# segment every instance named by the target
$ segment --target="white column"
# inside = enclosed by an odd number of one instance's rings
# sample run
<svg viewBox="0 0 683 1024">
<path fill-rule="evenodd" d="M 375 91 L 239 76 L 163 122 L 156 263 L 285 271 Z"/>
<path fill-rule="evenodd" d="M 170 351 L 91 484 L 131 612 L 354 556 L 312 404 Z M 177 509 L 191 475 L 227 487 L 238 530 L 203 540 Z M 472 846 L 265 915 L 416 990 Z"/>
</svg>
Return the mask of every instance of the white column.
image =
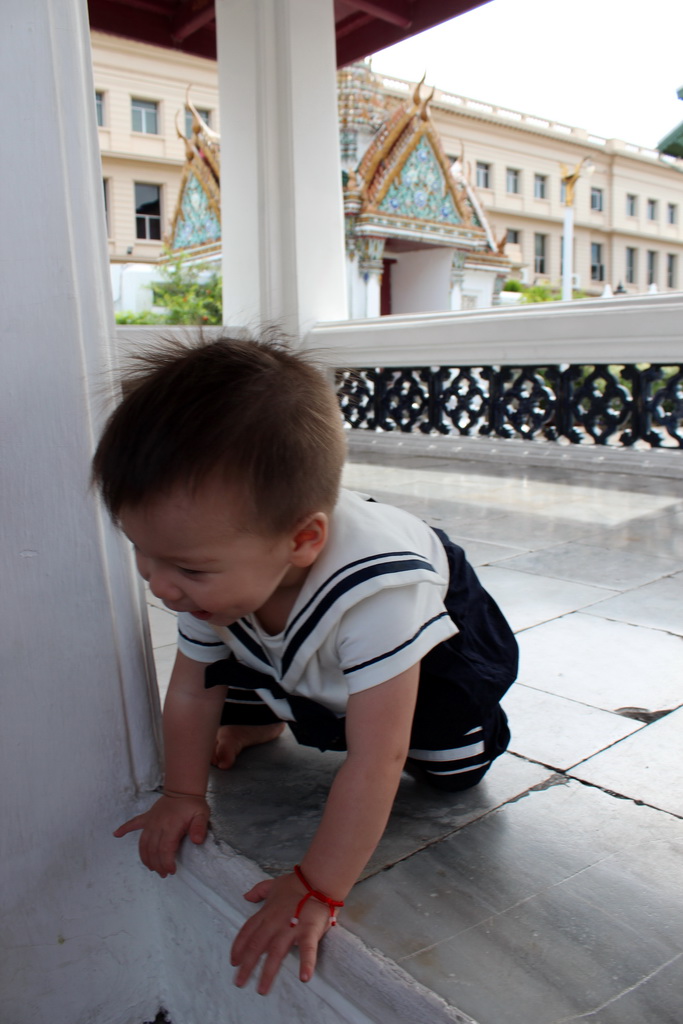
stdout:
<svg viewBox="0 0 683 1024">
<path fill-rule="evenodd" d="M 338 131 L 333 0 L 216 0 L 221 126 L 221 185 L 224 311 L 224 324 L 253 326 L 274 319 L 300 335 L 320 321 L 347 318 L 341 172 Z"/>
<path fill-rule="evenodd" d="M 450 308 L 453 312 L 461 310 L 463 305 L 462 296 L 462 288 L 465 276 L 465 262 L 466 256 L 464 252 L 456 250 L 452 253 L 451 263 L 450 286 Z"/>
<path fill-rule="evenodd" d="M 564 220 L 562 248 L 563 269 L 562 278 L 562 301 L 572 300 L 573 291 L 572 287 L 573 273 L 574 224 L 574 209 L 573 205 L 566 205 L 564 212 Z"/>
<path fill-rule="evenodd" d="M 384 258 L 385 238 L 369 236 L 357 239 L 357 251 L 358 267 L 364 293 L 364 310 L 361 315 L 367 318 L 379 317 L 381 308 L 381 288 L 384 269 Z"/>
<path fill-rule="evenodd" d="M 159 1006 L 156 930 L 150 920 L 153 891 L 143 870 L 138 871 L 132 846 L 111 838 L 112 829 L 134 810 L 136 791 L 151 787 L 158 778 L 151 695 L 147 687 L 143 635 L 129 552 L 107 523 L 88 487 L 89 459 L 102 416 L 103 394 L 113 329 L 86 0 L 3 0 L 0 45 L 1 137 L 5 145 L 0 210 L 0 466 L 2 609 L 0 723 L 0 846 L 3 953 L 0 963 L 3 1020 L 17 1024 L 72 1024 L 76 1021 L 151 1019 Z"/>
</svg>

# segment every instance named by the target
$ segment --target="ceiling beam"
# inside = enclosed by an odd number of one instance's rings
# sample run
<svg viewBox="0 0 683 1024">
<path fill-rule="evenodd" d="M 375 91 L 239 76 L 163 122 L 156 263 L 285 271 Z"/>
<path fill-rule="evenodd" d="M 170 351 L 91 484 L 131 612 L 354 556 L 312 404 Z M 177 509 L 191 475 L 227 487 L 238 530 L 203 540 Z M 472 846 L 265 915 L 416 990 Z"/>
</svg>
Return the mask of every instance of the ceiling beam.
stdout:
<svg viewBox="0 0 683 1024">
<path fill-rule="evenodd" d="M 119 5 L 160 15 L 166 19 L 169 17 L 169 6 L 161 0 L 131 0 L 109 0 L 110 3 L 119 4 Z"/>
<path fill-rule="evenodd" d="M 344 20 L 336 24 L 336 38 L 337 42 L 345 37 L 354 33 L 368 25 L 372 24 L 373 20 L 371 16 L 359 12 L 348 16 Z"/>
<path fill-rule="evenodd" d="M 348 5 L 358 11 L 364 12 L 380 20 L 404 29 L 409 28 L 412 24 L 413 19 L 410 0 L 347 0 Z"/>
<path fill-rule="evenodd" d="M 186 4 L 174 18 L 171 29 L 171 37 L 175 43 L 180 43 L 200 29 L 214 22 L 215 18 L 214 3 L 210 0 L 206 0 L 200 10 L 196 10 L 197 6 L 196 0 L 192 5 Z M 190 6 L 195 7 L 194 11 L 187 10 Z"/>
</svg>

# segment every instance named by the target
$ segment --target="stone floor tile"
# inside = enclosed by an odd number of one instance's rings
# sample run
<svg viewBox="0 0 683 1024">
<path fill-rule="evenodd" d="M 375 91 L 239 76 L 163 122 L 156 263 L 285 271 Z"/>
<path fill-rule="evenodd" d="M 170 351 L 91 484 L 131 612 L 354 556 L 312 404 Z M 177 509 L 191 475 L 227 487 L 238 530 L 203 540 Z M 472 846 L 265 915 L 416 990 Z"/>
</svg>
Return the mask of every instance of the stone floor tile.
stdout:
<svg viewBox="0 0 683 1024">
<path fill-rule="evenodd" d="M 278 741 L 261 748 L 245 751 L 230 771 L 211 770 L 209 801 L 213 809 L 214 833 L 218 839 L 224 839 L 240 852 L 256 860 L 264 870 L 275 874 L 287 871 L 302 857 L 317 827 L 331 783 L 345 755 L 299 746 L 288 730 Z M 483 782 L 472 790 L 459 794 L 443 794 L 405 775 L 402 779 L 389 823 L 379 846 L 364 872 L 364 876 L 374 873 L 440 839 L 509 800 L 516 799 L 553 774 L 543 767 L 504 754 L 492 767 Z"/>
<path fill-rule="evenodd" d="M 571 770 L 570 774 L 579 779 L 683 817 L 683 706 Z M 679 704 L 683 704 L 683 684 L 679 694 Z"/>
<path fill-rule="evenodd" d="M 680 638 L 658 631 L 577 612 L 526 631 L 518 636 L 521 653 L 520 681 L 533 688 L 609 711 L 625 708 L 639 708 L 650 712 L 678 707 L 683 701 L 683 663 Z M 509 570 L 497 569 L 484 571 L 504 572 Z"/>
<path fill-rule="evenodd" d="M 588 614 L 683 635 L 683 573 L 678 573 L 601 602 L 585 610 Z"/>
<path fill-rule="evenodd" d="M 148 605 L 148 615 L 151 633 L 154 639 L 154 646 L 163 646 L 177 643 L 177 618 L 175 613 L 170 611 L 164 607 Z"/>
<path fill-rule="evenodd" d="M 345 921 L 352 931 L 381 948 L 411 974 L 481 1024 L 551 1024 L 583 1018 L 629 1024 L 677 1021 L 680 1005 L 678 962 L 683 955 L 683 821 L 567 781 L 505 805 L 450 837 L 356 887 L 347 901 Z M 659 972 L 666 980 L 657 992 L 645 983 Z M 601 1006 L 618 1006 L 622 1015 L 602 1016 Z"/>
<path fill-rule="evenodd" d="M 494 519 L 504 515 L 501 510 L 493 506 L 473 507 L 472 503 L 447 498 L 439 494 L 433 494 L 429 496 L 410 495 L 403 491 L 384 491 L 376 487 L 371 487 L 366 490 L 359 489 L 359 493 L 365 493 L 381 502 L 405 509 L 430 524 L 450 532 L 457 528 L 457 523 L 470 521 L 476 516 L 482 519 Z"/>
<path fill-rule="evenodd" d="M 643 729 L 643 723 L 550 694 L 540 692 L 518 683 L 509 690 L 501 703 L 508 716 L 512 736 L 509 751 L 561 771 L 566 770 L 610 746 L 639 729 Z"/>
<path fill-rule="evenodd" d="M 643 516 L 617 527 L 601 528 L 592 536 L 591 543 L 606 545 L 615 550 L 636 550 L 642 553 L 647 553 L 660 557 L 678 559 L 683 558 L 683 511 L 676 511 L 678 504 L 670 510 L 658 515 Z"/>
<path fill-rule="evenodd" d="M 507 567 L 516 570 L 621 591 L 649 583 L 683 567 L 683 559 L 673 560 L 634 550 L 614 550 L 608 547 L 592 545 L 584 540 L 558 544 L 535 552 L 522 554 L 509 560 Z"/>
<path fill-rule="evenodd" d="M 510 513 L 486 519 L 480 515 L 475 507 L 470 519 L 458 520 L 459 533 L 463 538 L 498 543 L 521 548 L 528 551 L 538 550 L 572 540 L 577 540 L 588 537 L 592 530 L 592 525 L 554 516 L 535 515 L 531 513 Z"/>
<path fill-rule="evenodd" d="M 454 542 L 464 548 L 468 560 L 472 566 L 476 568 L 486 565 L 490 565 L 506 561 L 520 553 L 519 549 L 504 545 L 462 538 L 458 536 L 457 528 L 451 530 L 445 529 L 449 536 Z"/>
<path fill-rule="evenodd" d="M 603 599 L 607 593 L 614 593 L 592 586 L 514 571 L 508 567 L 511 560 L 507 560 L 502 564 L 478 568 L 477 573 L 482 583 L 500 606 L 515 631 L 524 630 L 593 604 Z"/>
</svg>

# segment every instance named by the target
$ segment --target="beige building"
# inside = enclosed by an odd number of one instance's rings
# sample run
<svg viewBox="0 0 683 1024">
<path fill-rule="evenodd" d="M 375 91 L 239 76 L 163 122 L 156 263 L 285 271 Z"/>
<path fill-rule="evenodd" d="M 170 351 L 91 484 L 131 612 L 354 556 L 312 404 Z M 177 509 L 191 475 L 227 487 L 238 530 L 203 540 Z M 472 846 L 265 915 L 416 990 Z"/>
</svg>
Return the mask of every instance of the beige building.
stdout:
<svg viewBox="0 0 683 1024">
<path fill-rule="evenodd" d="M 585 157 L 593 166 L 592 174 L 583 173 L 576 187 L 573 267 L 575 288 L 589 295 L 601 295 L 607 285 L 630 292 L 663 291 L 683 288 L 683 162 L 624 142 L 599 138 L 586 131 L 436 90 L 431 103 L 432 116 L 448 155 L 462 158 L 498 240 L 507 237 L 506 253 L 516 266 L 516 275 L 529 283 L 561 284 L 564 204 L 561 183 L 562 165 L 571 170 Z M 157 259 L 177 202 L 186 149 L 177 132 L 186 132 L 185 103 L 188 87 L 193 102 L 211 126 L 218 129 L 216 64 L 209 60 L 95 32 L 92 39 L 96 96 L 111 260 L 115 263 L 143 263 Z M 381 78 L 390 107 L 394 99 L 405 99 L 415 85 L 395 79 Z"/>
<path fill-rule="evenodd" d="M 431 106 L 433 119 L 449 156 L 463 157 L 470 179 L 474 183 L 497 237 L 508 239 L 507 254 L 521 266 L 519 276 L 529 283 L 561 284 L 564 199 L 561 177 L 587 157 L 585 168 L 574 192 L 574 287 L 590 295 L 600 295 L 607 284 L 633 293 L 647 291 L 654 283 L 659 291 L 683 288 L 683 162 L 619 140 L 605 140 L 580 129 L 436 90 Z M 384 87 L 393 95 L 403 98 L 409 86 L 399 80 L 383 78 Z"/>
<path fill-rule="evenodd" d="M 91 36 L 98 125 L 102 162 L 110 258 L 115 263 L 154 262 L 162 251 L 162 238 L 169 228 L 177 200 L 185 156 L 184 144 L 178 133 L 188 134 L 185 105 L 188 88 L 193 102 L 211 126 L 218 126 L 218 88 L 216 63 L 210 60 L 93 31 Z"/>
</svg>

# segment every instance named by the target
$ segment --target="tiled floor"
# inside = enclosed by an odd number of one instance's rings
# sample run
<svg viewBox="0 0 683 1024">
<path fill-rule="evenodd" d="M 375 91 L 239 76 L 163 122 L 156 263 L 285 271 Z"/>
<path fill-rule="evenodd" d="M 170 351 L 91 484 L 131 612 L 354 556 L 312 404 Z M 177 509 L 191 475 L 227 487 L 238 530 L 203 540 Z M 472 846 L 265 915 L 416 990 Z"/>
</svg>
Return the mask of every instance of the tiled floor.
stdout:
<svg viewBox="0 0 683 1024">
<path fill-rule="evenodd" d="M 586 1019 L 594 1024 L 681 1024 L 683 1017 L 683 455 L 680 474 L 639 473 L 633 459 L 626 474 L 584 464 L 537 468 L 518 459 L 475 462 L 402 454 L 388 446 L 371 454 L 351 453 L 346 485 L 402 505 L 449 532 L 464 548 L 517 631 L 521 652 L 520 678 L 505 699 L 513 735 L 511 746 L 477 789 L 453 798 L 426 792 L 406 775 L 387 832 L 344 911 L 344 924 L 479 1024 L 559 1024 Z M 274 873 L 298 860 L 312 834 L 340 755 L 322 755 L 284 738 L 266 748 L 246 752 L 232 773 L 215 773 L 211 782 L 215 833 Z M 150 613 L 162 689 L 173 657 L 173 615 L 153 606 Z"/>
</svg>

